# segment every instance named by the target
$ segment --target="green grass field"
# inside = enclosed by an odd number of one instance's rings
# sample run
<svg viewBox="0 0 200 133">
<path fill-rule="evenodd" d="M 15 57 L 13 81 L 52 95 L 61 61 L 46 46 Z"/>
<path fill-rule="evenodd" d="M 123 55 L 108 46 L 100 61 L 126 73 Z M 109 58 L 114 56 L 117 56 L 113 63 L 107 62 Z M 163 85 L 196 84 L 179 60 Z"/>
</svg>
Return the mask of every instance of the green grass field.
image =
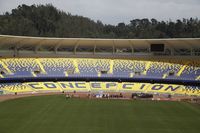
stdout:
<svg viewBox="0 0 200 133">
<path fill-rule="evenodd" d="M 0 103 L 0 133 L 200 133 L 200 106 L 179 102 L 167 102 L 145 101 L 134 101 L 112 100 L 98 100 L 76 99 L 72 99 L 66 100 L 64 96 L 50 96 L 30 97 L 6 101 Z"/>
</svg>

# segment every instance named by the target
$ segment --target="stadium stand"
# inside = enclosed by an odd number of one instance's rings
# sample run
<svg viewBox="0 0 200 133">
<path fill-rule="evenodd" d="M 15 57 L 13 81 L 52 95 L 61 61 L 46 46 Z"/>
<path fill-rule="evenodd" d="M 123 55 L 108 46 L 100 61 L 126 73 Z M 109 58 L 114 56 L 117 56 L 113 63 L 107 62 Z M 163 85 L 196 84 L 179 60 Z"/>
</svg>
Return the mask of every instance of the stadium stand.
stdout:
<svg viewBox="0 0 200 133">
<path fill-rule="evenodd" d="M 91 45 L 92 53 L 85 52 L 82 45 L 87 44 L 87 42 L 94 41 L 93 39 L 82 39 L 83 43 L 79 40 L 77 45 L 77 39 L 60 39 L 44 38 L 22 37 L 1 35 L 0 38 L 0 57 L 0 82 L 0 90 L 6 93 L 13 93 L 47 91 L 92 91 L 96 90 L 111 91 L 130 91 L 146 93 L 151 93 L 189 95 L 200 96 L 200 90 L 199 84 L 200 80 L 200 60 L 199 62 L 200 45 L 199 47 L 200 39 L 166 40 L 120 40 L 121 45 L 125 46 L 121 50 L 113 42 L 117 42 L 117 40 L 96 39 L 97 44 Z M 178 47 L 188 47 L 188 44 L 182 44 L 184 41 L 192 45 L 191 56 L 183 55 L 186 52 L 180 53 L 173 53 L 173 49 L 169 49 L 172 47 Z M 153 52 L 148 50 L 152 42 L 154 44 L 163 42 L 164 45 L 167 40 L 166 50 L 162 52 Z M 72 43 L 75 45 L 71 52 L 73 54 L 63 53 L 63 49 L 67 49 L 69 44 L 71 48 Z M 99 44 L 101 48 L 101 53 L 95 53 L 95 49 Z M 55 51 L 51 51 L 47 49 L 48 45 L 55 46 Z M 112 46 L 110 52 L 104 48 L 104 44 Z M 27 51 L 27 46 L 34 47 L 33 50 Z M 170 54 L 164 53 L 168 50 L 171 50 Z M 131 50 L 132 49 L 131 53 L 123 53 Z M 36 44 L 40 39 L 40 45 Z M 76 49 L 78 49 L 78 54 L 76 53 Z M 143 49 L 136 53 L 139 49 Z M 119 53 L 115 52 L 117 51 L 122 51 Z M 146 44 L 147 41 L 150 45 Z M 59 48 L 61 51 L 57 51 Z"/>
<path fill-rule="evenodd" d="M 172 79 L 177 78 L 189 80 L 195 80 L 198 78 L 200 71 L 199 61 L 192 61 L 186 60 L 182 61 L 182 64 L 175 60 L 172 59 L 170 60 L 177 63 L 171 63 L 167 60 L 158 61 L 152 60 L 146 61 L 127 59 L 99 59 L 83 58 L 85 59 L 79 58 L 40 58 L 42 59 L 36 58 L 7 58 L 5 59 L 0 59 L 0 66 L 2 73 L 1 75 L 5 78 L 30 77 L 38 77 L 42 76 L 49 77 L 53 76 L 54 77 L 59 77 L 74 76 L 79 77 L 83 76 L 84 77 L 98 77 L 96 76 L 102 77 L 106 76 L 113 77 L 117 77 L 136 78 L 140 77 L 153 78 L 163 78 Z"/>
</svg>

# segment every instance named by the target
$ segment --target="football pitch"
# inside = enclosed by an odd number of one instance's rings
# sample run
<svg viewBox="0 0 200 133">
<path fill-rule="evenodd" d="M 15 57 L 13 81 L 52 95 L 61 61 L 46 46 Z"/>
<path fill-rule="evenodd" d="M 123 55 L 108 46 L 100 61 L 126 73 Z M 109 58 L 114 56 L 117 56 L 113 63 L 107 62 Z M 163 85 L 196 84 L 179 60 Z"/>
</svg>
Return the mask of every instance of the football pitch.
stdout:
<svg viewBox="0 0 200 133">
<path fill-rule="evenodd" d="M 197 105 L 193 105 L 188 103 L 180 102 L 168 102 L 146 101 L 141 101 L 111 100 L 103 100 L 95 99 L 91 100 L 87 99 L 70 99 L 66 100 L 64 96 L 60 95 L 53 96 L 43 96 L 22 98 L 18 99 L 5 101 L 0 103 L 0 133 L 200 133 L 200 107 Z"/>
</svg>

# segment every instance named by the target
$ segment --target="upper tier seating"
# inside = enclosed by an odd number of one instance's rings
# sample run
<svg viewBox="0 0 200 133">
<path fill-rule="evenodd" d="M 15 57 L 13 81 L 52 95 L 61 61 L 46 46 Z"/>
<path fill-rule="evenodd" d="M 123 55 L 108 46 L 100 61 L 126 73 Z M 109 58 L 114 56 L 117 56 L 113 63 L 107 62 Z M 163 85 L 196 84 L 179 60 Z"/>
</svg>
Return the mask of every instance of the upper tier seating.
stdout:
<svg viewBox="0 0 200 133">
<path fill-rule="evenodd" d="M 128 78 L 147 78 L 170 79 L 193 80 L 200 80 L 200 61 L 196 60 L 191 60 L 193 61 L 188 60 L 168 59 L 147 60 L 131 59 L 102 59 L 80 58 L 5 58 L 0 60 L 0 78 L 6 78 L 10 79 L 10 78 L 43 77 L 115 77 L 119 78 L 123 77 Z"/>
</svg>

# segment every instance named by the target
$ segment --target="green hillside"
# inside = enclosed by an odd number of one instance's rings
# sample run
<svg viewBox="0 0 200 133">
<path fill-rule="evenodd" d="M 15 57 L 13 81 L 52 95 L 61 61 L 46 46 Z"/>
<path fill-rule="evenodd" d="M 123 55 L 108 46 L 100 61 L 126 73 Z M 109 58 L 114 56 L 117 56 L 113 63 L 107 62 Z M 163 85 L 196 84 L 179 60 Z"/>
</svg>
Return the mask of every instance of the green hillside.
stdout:
<svg viewBox="0 0 200 133">
<path fill-rule="evenodd" d="M 145 18 L 141 19 L 134 18 L 127 24 L 120 22 L 116 25 L 105 24 L 99 20 L 95 21 L 89 18 L 83 17 L 84 16 L 73 15 L 67 12 L 67 13 L 56 8 L 52 4 L 42 5 L 32 5 L 30 6 L 23 4 L 14 9 L 10 12 L 6 12 L 0 15 L 0 34 L 12 35 L 29 36 L 57 37 L 71 37 L 108 38 L 177 38 L 196 37 L 200 37 L 200 20 L 196 18 L 189 18 L 179 19 L 175 21 L 160 21 L 153 18 L 149 19 Z"/>
</svg>

